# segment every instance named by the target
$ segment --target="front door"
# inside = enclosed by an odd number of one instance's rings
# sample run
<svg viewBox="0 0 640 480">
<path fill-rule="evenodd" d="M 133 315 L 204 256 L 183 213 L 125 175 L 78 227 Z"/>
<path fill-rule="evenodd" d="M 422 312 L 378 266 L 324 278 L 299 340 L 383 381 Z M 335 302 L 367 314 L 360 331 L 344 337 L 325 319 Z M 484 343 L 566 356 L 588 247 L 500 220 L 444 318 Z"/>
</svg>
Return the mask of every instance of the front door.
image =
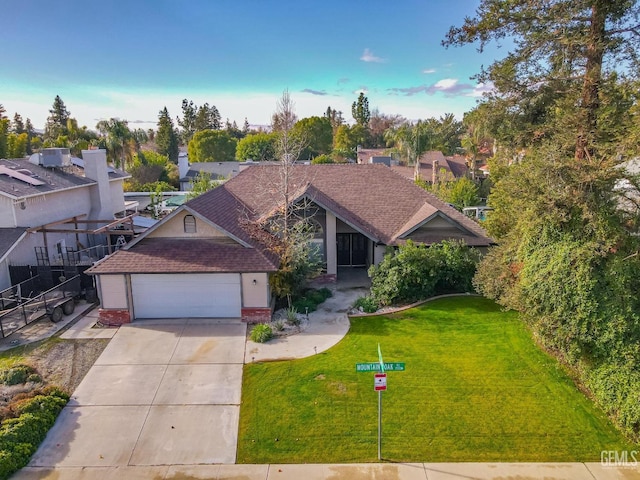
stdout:
<svg viewBox="0 0 640 480">
<path fill-rule="evenodd" d="M 367 260 L 367 240 L 365 236 L 359 233 L 357 234 L 352 234 L 351 239 L 351 266 L 366 266 Z"/>
<path fill-rule="evenodd" d="M 365 236 L 359 233 L 339 233 L 337 236 L 337 260 L 338 266 L 366 266 L 367 261 L 367 240 Z"/>
</svg>

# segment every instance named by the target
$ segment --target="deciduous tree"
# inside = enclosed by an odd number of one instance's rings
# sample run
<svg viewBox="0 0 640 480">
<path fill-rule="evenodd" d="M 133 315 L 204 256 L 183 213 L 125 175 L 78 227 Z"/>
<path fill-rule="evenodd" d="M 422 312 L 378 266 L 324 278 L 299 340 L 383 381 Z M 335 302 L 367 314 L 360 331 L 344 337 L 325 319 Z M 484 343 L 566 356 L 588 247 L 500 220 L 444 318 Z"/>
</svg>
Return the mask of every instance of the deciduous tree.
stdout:
<svg viewBox="0 0 640 480">
<path fill-rule="evenodd" d="M 212 130 L 204 130 L 196 133 L 190 142 L 188 148 L 189 159 L 193 162 L 222 162 L 235 160 L 237 140 L 230 137 L 226 131 Z"/>
<path fill-rule="evenodd" d="M 299 120 L 294 126 L 291 133 L 294 136 L 305 140 L 306 147 L 301 152 L 301 158 L 306 159 L 310 159 L 322 154 L 328 154 L 332 151 L 333 137 L 332 128 L 329 119 L 315 116 L 317 117 L 310 117 Z"/>
<path fill-rule="evenodd" d="M 260 133 L 250 134 L 246 136 L 238 142 L 236 150 L 236 159 L 240 161 L 252 160 L 257 161 L 266 161 L 275 159 L 275 147 L 277 139 L 277 133 L 270 133 L 258 132 Z"/>
</svg>

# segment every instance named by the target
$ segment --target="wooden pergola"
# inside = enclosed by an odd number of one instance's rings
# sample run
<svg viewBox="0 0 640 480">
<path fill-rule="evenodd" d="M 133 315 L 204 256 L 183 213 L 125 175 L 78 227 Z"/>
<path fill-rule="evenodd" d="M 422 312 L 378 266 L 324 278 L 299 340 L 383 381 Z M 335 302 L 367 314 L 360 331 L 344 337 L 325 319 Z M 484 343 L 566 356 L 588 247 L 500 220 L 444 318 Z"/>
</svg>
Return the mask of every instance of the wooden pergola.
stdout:
<svg viewBox="0 0 640 480">
<path fill-rule="evenodd" d="M 111 243 L 111 235 L 128 235 L 135 236 L 133 224 L 133 217 L 137 216 L 137 212 L 119 219 L 102 220 L 98 219 L 85 219 L 86 215 L 81 215 L 50 223 L 41 226 L 29 228 L 26 232 L 33 233 L 43 233 L 45 250 L 48 256 L 47 233 L 58 233 L 75 234 L 77 245 L 82 246 L 79 238 L 79 234 L 90 234 L 94 235 L 103 234 L 107 236 L 107 245 L 109 254 L 113 253 L 113 247 Z M 89 228 L 90 225 L 101 225 L 96 228 Z M 121 228 L 126 224 L 129 228 Z M 82 224 L 86 227 L 81 228 Z"/>
</svg>

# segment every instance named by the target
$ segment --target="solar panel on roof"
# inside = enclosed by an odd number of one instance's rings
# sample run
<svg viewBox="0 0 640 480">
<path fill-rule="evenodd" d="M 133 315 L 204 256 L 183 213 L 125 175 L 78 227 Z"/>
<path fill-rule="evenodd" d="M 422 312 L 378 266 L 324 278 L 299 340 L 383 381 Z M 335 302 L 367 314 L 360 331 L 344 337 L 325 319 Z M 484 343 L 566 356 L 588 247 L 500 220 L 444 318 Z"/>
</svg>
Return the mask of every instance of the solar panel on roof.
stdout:
<svg viewBox="0 0 640 480">
<path fill-rule="evenodd" d="M 0 165 L 0 175 L 4 174 L 8 176 L 24 182 L 34 186 L 40 186 L 46 183 L 42 181 L 20 172 L 11 169 L 3 165 Z"/>
</svg>

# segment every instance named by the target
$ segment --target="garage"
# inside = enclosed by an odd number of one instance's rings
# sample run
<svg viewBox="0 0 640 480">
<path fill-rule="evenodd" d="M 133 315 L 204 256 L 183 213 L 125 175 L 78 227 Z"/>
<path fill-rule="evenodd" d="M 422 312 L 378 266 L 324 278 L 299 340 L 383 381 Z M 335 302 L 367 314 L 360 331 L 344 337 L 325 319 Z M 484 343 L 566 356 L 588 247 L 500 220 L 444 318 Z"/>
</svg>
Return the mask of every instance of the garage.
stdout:
<svg viewBox="0 0 640 480">
<path fill-rule="evenodd" d="M 236 273 L 227 273 L 223 274 L 137 274 L 131 275 L 131 285 L 135 318 L 143 319 L 147 318 L 239 318 L 241 314 L 241 290 L 240 275 Z"/>
</svg>

